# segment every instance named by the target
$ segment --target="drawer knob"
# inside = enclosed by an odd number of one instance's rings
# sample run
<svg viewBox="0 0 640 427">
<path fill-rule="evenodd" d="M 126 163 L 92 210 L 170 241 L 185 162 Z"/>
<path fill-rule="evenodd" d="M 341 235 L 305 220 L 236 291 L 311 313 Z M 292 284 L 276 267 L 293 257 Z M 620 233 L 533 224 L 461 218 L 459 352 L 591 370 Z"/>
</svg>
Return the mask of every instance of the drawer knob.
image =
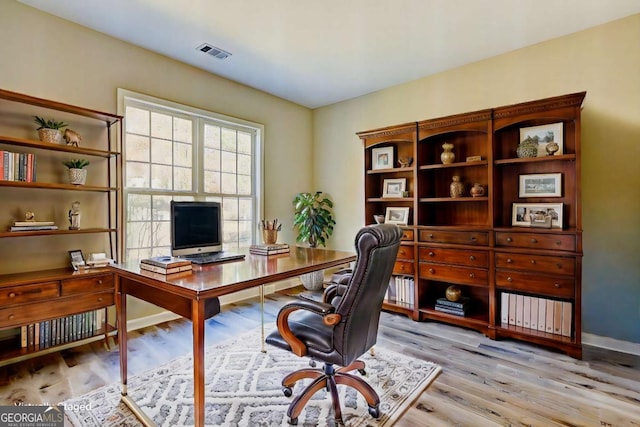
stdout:
<svg viewBox="0 0 640 427">
<path fill-rule="evenodd" d="M 509 258 L 505 261 L 508 263 L 513 263 L 513 260 L 510 258 Z"/>
<path fill-rule="evenodd" d="M 471 278 L 475 278 L 475 273 L 470 273 L 469 276 Z"/>
<path fill-rule="evenodd" d="M 557 264 L 556 265 L 558 269 L 562 269 L 562 265 L 559 263 Z"/>
<path fill-rule="evenodd" d="M 510 243 L 514 240 L 510 237 L 507 237 L 506 241 L 509 243 Z"/>
<path fill-rule="evenodd" d="M 428 271 L 433 274 L 434 272 L 435 274 L 435 270 L 433 268 L 429 268 L 429 270 Z"/>
<path fill-rule="evenodd" d="M 472 241 L 476 241 L 478 239 L 474 236 L 470 236 L 472 237 L 470 238 Z"/>
<path fill-rule="evenodd" d="M 560 246 L 563 244 L 561 243 L 563 242 L 559 241 L 554 242 L 556 243 L 556 245 Z"/>
<path fill-rule="evenodd" d="M 431 232 L 428 237 L 431 239 L 433 239 L 434 236 Z"/>
<path fill-rule="evenodd" d="M 96 282 L 101 285 L 103 282 L 103 281 L 104 280 L 100 279 Z"/>
<path fill-rule="evenodd" d="M 10 292 L 8 295 L 9 298 L 14 298 L 16 297 L 16 293 L 14 292 Z"/>
<path fill-rule="evenodd" d="M 535 243 L 533 244 L 537 243 L 537 239 L 533 238 L 531 239 L 531 243 Z"/>
<path fill-rule="evenodd" d="M 431 257 L 434 257 L 435 255 L 436 254 L 432 251 L 431 251 L 427 254 Z"/>
<path fill-rule="evenodd" d="M 103 298 L 101 297 L 99 297 L 98 300 L 98 302 L 103 302 Z"/>
<path fill-rule="evenodd" d="M 561 286 L 559 283 L 555 283 L 554 286 L 554 287 L 559 289 Z"/>
<path fill-rule="evenodd" d="M 512 277 L 508 277 L 507 280 L 507 281 L 511 283 L 512 281 L 513 283 L 513 281 Z"/>
<path fill-rule="evenodd" d="M 8 318 L 9 320 L 13 320 L 15 317 L 15 315 L 13 314 L 9 315 Z"/>
<path fill-rule="evenodd" d="M 404 270 L 404 266 L 405 265 L 401 264 L 400 263 L 399 270 Z"/>
<path fill-rule="evenodd" d="M 533 258 L 530 262 L 532 263 L 530 264 L 536 264 L 536 262 Z"/>
<path fill-rule="evenodd" d="M 472 255 L 468 258 L 472 261 L 475 261 L 476 259 L 476 257 Z"/>
</svg>

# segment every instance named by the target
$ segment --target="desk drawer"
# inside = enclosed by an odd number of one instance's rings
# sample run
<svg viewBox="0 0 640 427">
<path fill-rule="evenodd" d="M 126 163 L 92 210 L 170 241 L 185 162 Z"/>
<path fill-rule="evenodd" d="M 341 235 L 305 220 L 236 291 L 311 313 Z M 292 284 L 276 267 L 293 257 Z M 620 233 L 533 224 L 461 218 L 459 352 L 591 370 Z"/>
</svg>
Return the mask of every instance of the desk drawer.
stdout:
<svg viewBox="0 0 640 427">
<path fill-rule="evenodd" d="M 420 261 L 425 261 L 437 263 L 460 265 L 483 268 L 488 268 L 489 261 L 488 252 L 477 250 L 463 250 L 442 248 L 424 247 L 419 248 L 419 257 Z"/>
<path fill-rule="evenodd" d="M 568 275 L 575 276 L 576 262 L 575 258 L 546 256 L 526 254 L 500 253 L 495 253 L 496 268 L 502 269 L 519 270 L 531 270 L 537 272 Z"/>
<path fill-rule="evenodd" d="M 419 235 L 419 241 L 423 242 L 444 243 L 458 244 L 475 245 L 488 245 L 489 239 L 488 232 L 462 231 L 451 231 L 429 230 L 420 230 Z"/>
<path fill-rule="evenodd" d="M 112 274 L 106 274 L 104 275 L 86 277 L 74 279 L 67 279 L 62 281 L 62 295 L 65 296 L 87 293 L 91 293 L 109 290 L 114 290 L 114 282 Z"/>
<path fill-rule="evenodd" d="M 558 250 L 569 251 L 575 251 L 576 247 L 576 239 L 574 235 L 563 235 L 549 234 L 496 232 L 496 246 L 529 248 L 536 249 Z"/>
<path fill-rule="evenodd" d="M 394 265 L 393 274 L 402 275 L 413 275 L 414 273 L 414 264 L 413 262 L 401 261 L 396 261 Z"/>
<path fill-rule="evenodd" d="M 413 262 L 414 256 L 414 246 L 408 245 L 400 245 L 397 256 L 397 259 L 412 260 Z"/>
<path fill-rule="evenodd" d="M 423 279 L 440 281 L 452 283 L 482 286 L 488 286 L 488 274 L 487 270 L 475 268 L 459 267 L 446 265 L 427 263 L 419 263 L 419 277 Z"/>
<path fill-rule="evenodd" d="M 402 229 L 403 235 L 402 233 L 401 241 L 413 241 L 414 239 L 414 230 L 412 229 Z"/>
<path fill-rule="evenodd" d="M 0 328 L 13 327 L 66 316 L 109 306 L 114 305 L 114 292 L 103 292 L 72 298 L 61 298 L 19 306 L 2 309 L 0 309 Z"/>
<path fill-rule="evenodd" d="M 49 282 L 26 285 L 14 286 L 0 289 L 0 306 L 15 305 L 39 301 L 48 300 L 59 296 L 59 281 L 52 281 L 54 282 Z"/>
<path fill-rule="evenodd" d="M 552 277 L 514 272 L 500 271 L 496 271 L 496 286 L 522 291 L 558 297 L 571 298 L 575 296 L 575 281 L 571 278 L 566 278 Z"/>
</svg>

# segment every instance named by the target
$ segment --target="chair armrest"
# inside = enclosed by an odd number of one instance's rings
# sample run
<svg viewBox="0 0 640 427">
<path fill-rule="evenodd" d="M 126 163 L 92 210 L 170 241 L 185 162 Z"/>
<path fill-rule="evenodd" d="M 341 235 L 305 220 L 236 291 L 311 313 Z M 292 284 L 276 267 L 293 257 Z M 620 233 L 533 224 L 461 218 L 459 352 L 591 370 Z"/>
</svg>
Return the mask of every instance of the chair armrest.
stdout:
<svg viewBox="0 0 640 427">
<path fill-rule="evenodd" d="M 330 303 L 335 297 L 339 297 L 343 296 L 346 292 L 347 288 L 346 284 L 349 279 L 347 278 L 345 284 L 337 283 L 331 283 L 325 290 L 323 297 L 323 302 Z"/>
<path fill-rule="evenodd" d="M 300 310 L 306 310 L 317 314 L 323 316 L 323 321 L 328 325 L 333 325 L 339 322 L 340 316 L 334 313 L 336 308 L 330 304 L 318 301 L 306 299 L 300 299 L 287 304 L 279 311 L 277 318 L 277 328 L 280 334 L 283 338 L 291 347 L 293 353 L 299 356 L 304 356 L 308 352 L 305 344 L 293 334 L 289 326 L 288 317 L 294 312 Z"/>
</svg>

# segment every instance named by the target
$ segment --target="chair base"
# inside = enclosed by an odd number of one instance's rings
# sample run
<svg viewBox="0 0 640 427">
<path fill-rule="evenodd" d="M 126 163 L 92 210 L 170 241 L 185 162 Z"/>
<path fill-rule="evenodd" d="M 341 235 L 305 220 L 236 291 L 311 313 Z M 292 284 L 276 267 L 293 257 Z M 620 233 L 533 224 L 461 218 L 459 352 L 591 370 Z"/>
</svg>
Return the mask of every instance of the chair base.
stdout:
<svg viewBox="0 0 640 427">
<path fill-rule="evenodd" d="M 283 391 L 286 397 L 292 396 L 292 388 L 298 380 L 309 378 L 313 380 L 299 395 L 294 398 L 288 409 L 289 424 L 296 425 L 298 417 L 305 405 L 315 393 L 324 388 L 328 390 L 331 396 L 336 421 L 339 425 L 343 425 L 340 403 L 337 388 L 337 384 L 345 385 L 353 388 L 359 392 L 365 399 L 369 408 L 368 412 L 374 418 L 380 418 L 379 404 L 381 400 L 373 388 L 362 378 L 349 373 L 354 370 L 358 370 L 360 374 L 365 375 L 365 363 L 358 360 L 345 367 L 335 369 L 333 364 L 325 363 L 322 370 L 318 369 L 307 368 L 296 371 L 286 376 L 282 381 Z"/>
</svg>

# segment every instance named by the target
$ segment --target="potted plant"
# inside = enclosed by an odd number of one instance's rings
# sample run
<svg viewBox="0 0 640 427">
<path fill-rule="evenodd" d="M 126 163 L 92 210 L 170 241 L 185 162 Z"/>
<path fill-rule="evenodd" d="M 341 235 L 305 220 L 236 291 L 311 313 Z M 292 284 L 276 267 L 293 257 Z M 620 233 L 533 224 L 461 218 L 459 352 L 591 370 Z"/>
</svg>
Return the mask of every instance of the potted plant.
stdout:
<svg viewBox="0 0 640 427">
<path fill-rule="evenodd" d="M 34 116 L 35 122 L 40 126 L 37 128 L 38 132 L 40 141 L 45 142 L 56 143 L 60 143 L 62 139 L 62 129 L 68 125 L 62 121 L 56 121 L 52 119 L 46 120 L 43 118 L 38 116 Z"/>
<path fill-rule="evenodd" d="M 325 246 L 327 240 L 332 234 L 334 226 L 336 223 L 333 217 L 333 202 L 320 191 L 313 193 L 298 193 L 293 200 L 294 210 L 294 227 L 299 231 L 295 242 L 307 242 L 310 247 Z M 324 276 L 322 271 L 317 271 L 300 276 L 302 282 L 305 287 L 310 290 L 319 290 L 322 286 Z"/>
<path fill-rule="evenodd" d="M 85 183 L 87 174 L 87 170 L 83 169 L 91 163 L 85 159 L 73 159 L 62 163 L 68 168 L 69 174 L 69 180 L 70 184 L 81 185 Z"/>
</svg>

